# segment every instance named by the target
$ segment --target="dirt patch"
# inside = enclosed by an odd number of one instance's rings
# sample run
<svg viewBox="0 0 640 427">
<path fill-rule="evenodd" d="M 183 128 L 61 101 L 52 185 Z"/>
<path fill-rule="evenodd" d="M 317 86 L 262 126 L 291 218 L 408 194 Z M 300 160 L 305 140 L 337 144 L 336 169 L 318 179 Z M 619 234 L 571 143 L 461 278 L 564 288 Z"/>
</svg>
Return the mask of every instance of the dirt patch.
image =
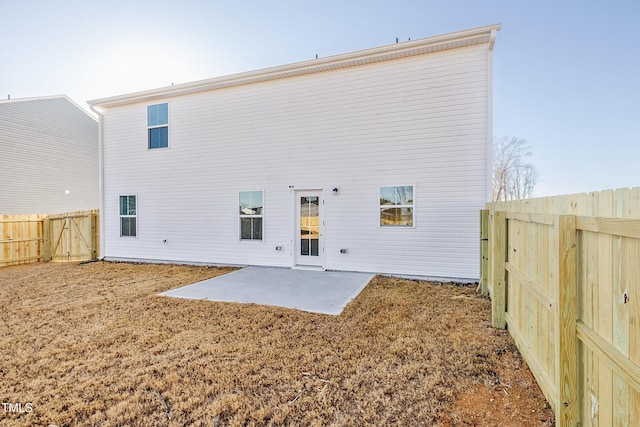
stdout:
<svg viewBox="0 0 640 427">
<path fill-rule="evenodd" d="M 195 426 L 236 425 L 349 425 L 552 426 L 554 417 L 507 332 L 490 329 L 490 300 L 476 296 L 474 286 L 443 285 L 377 276 L 340 316 L 328 316 L 272 307 L 166 298 L 156 293 L 228 272 L 225 268 L 108 263 L 98 262 L 87 264 L 40 264 L 0 269 L 0 349 L 0 400 L 13 403 L 9 411 L 0 406 L 0 426 L 75 425 L 118 426 L 122 425 Z"/>
</svg>

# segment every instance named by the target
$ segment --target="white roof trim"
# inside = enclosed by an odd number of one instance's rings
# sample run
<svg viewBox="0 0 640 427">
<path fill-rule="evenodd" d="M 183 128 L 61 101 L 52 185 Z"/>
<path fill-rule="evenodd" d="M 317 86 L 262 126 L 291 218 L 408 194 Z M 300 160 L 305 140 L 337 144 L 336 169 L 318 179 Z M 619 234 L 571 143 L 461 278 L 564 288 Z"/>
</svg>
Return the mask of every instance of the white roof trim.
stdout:
<svg viewBox="0 0 640 427">
<path fill-rule="evenodd" d="M 50 96 L 32 97 L 22 98 L 4 99 L 0 100 L 0 103 L 9 103 L 28 102 L 45 100 L 56 99 L 66 99 L 72 102 L 70 98 L 69 98 L 65 95 L 52 95 Z"/>
<path fill-rule="evenodd" d="M 93 120 L 97 122 L 96 116 L 93 115 L 88 111 L 66 95 L 50 95 L 52 96 L 31 97 L 0 100 L 0 104 L 8 104 L 24 102 L 37 102 L 41 101 L 57 99 L 61 99 L 65 100 L 84 113 Z"/>
<path fill-rule="evenodd" d="M 492 49 L 496 31 L 500 29 L 500 24 L 488 26 L 420 39 L 364 50 L 263 69 L 182 84 L 151 90 L 88 101 L 91 107 L 106 108 L 135 103 L 153 101 L 159 99 L 224 88 L 327 71 L 424 54 L 476 45 L 486 44 Z"/>
</svg>

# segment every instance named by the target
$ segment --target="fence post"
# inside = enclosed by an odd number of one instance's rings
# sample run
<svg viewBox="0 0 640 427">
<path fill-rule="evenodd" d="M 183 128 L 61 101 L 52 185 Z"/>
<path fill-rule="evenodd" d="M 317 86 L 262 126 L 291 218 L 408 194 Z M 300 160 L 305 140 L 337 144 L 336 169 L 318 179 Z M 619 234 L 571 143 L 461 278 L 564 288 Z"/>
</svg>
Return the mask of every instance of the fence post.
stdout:
<svg viewBox="0 0 640 427">
<path fill-rule="evenodd" d="M 480 276 L 479 289 L 482 295 L 488 295 L 488 287 L 487 283 L 488 277 L 488 248 L 489 230 L 488 226 L 489 214 L 489 210 L 481 210 L 480 213 Z"/>
<path fill-rule="evenodd" d="M 576 335 L 577 303 L 577 254 L 576 217 L 571 215 L 561 215 L 557 217 L 556 232 L 558 247 L 558 268 L 557 300 L 558 310 L 556 314 L 556 329 L 558 336 L 558 345 L 556 349 L 555 362 L 557 379 L 556 386 L 558 390 L 558 401 L 556 407 L 556 425 L 560 427 L 577 425 L 579 413 L 577 367 L 577 339 Z"/>
<path fill-rule="evenodd" d="M 90 232 L 90 255 L 89 260 L 94 260 L 98 258 L 97 251 L 97 239 L 98 229 L 97 225 L 98 221 L 98 216 L 93 210 L 90 214 L 90 228 L 89 226 Z"/>
<path fill-rule="evenodd" d="M 491 297 L 492 305 L 492 327 L 505 330 L 506 326 L 505 312 L 506 314 L 506 273 L 507 239 L 507 228 L 506 213 L 503 211 L 493 211 L 493 226 L 491 236 L 492 243 L 491 246 L 491 253 L 493 270 L 492 275 L 493 279 L 492 288 L 493 292 Z"/>
<path fill-rule="evenodd" d="M 42 262 L 46 262 L 51 261 L 52 256 L 51 253 L 51 237 L 50 220 L 47 214 L 42 220 L 42 234 L 43 232 L 42 239 L 43 237 L 42 244 L 42 250 L 41 254 Z"/>
</svg>

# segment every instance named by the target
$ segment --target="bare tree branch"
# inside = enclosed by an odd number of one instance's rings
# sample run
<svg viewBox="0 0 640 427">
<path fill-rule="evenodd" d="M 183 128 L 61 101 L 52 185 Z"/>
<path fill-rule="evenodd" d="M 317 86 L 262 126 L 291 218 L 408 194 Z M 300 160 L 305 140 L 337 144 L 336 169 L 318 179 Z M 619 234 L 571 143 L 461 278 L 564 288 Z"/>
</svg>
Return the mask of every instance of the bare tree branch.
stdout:
<svg viewBox="0 0 640 427">
<path fill-rule="evenodd" d="M 530 197 L 539 179 L 539 173 L 533 164 L 526 160 L 532 155 L 531 149 L 526 141 L 520 138 L 514 137 L 504 137 L 494 141 L 493 154 L 492 201 L 502 201 L 526 198 Z"/>
</svg>

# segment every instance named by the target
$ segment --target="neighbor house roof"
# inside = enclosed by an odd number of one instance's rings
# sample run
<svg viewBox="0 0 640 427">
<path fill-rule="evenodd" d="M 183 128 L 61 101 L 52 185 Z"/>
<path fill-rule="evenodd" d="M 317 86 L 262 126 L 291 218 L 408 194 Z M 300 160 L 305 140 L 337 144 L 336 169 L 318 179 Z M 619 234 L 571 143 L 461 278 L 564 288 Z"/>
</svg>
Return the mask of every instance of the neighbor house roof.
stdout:
<svg viewBox="0 0 640 427">
<path fill-rule="evenodd" d="M 57 102 L 59 106 L 67 103 L 81 111 L 94 121 L 97 123 L 96 117 L 92 116 L 90 112 L 76 103 L 66 95 L 54 95 L 50 96 L 34 97 L 9 99 L 0 100 L 0 105 L 4 105 L 8 109 L 13 107 L 11 106 L 21 105 L 27 103 L 32 105 L 45 106 Z"/>
<path fill-rule="evenodd" d="M 156 89 L 88 101 L 90 106 L 100 108 L 106 108 L 139 102 L 146 102 L 169 97 L 182 95 L 291 77 L 379 62 L 417 55 L 475 45 L 488 44 L 491 50 L 495 39 L 495 34 L 500 28 L 499 24 L 488 26 L 420 39 L 369 49 L 284 65 L 203 80 Z"/>
</svg>

